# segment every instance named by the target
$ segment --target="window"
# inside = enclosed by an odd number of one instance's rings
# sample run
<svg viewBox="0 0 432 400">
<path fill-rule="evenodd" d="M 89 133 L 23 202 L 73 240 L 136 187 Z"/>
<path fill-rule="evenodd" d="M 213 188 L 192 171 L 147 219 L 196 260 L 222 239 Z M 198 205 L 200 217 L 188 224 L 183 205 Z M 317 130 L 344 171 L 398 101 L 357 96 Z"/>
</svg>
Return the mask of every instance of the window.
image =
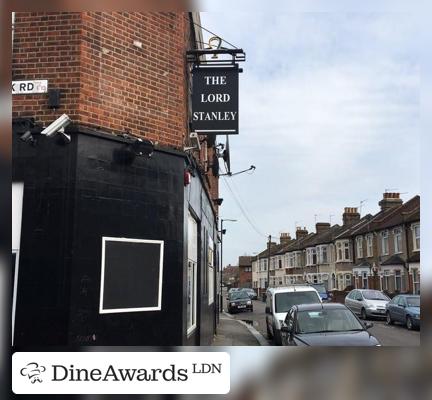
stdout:
<svg viewBox="0 0 432 400">
<path fill-rule="evenodd" d="M 214 259 L 214 243 L 211 237 L 209 235 L 208 240 L 208 301 L 209 305 L 214 303 L 214 299 L 214 264 L 215 266 Z M 251 266 L 247 268 L 251 269 Z"/>
<path fill-rule="evenodd" d="M 413 293 L 416 294 L 420 294 L 420 274 L 418 269 L 417 268 L 413 268 L 412 271 L 413 289 Z"/>
<path fill-rule="evenodd" d="M 381 254 L 384 255 L 388 255 L 389 253 L 388 233 L 388 231 L 387 230 L 382 232 L 381 233 Z"/>
<path fill-rule="evenodd" d="M 316 252 L 315 248 L 310 248 L 306 250 L 306 265 L 315 265 L 316 263 Z"/>
<path fill-rule="evenodd" d="M 328 262 L 327 247 L 328 246 L 322 246 L 321 249 L 321 262 L 322 264 L 326 264 Z"/>
<path fill-rule="evenodd" d="M 412 228 L 413 236 L 413 250 L 415 251 L 419 251 L 420 249 L 420 224 L 414 224 L 416 225 L 412 225 L 411 230 Z"/>
<path fill-rule="evenodd" d="M 278 264 L 279 269 L 283 268 L 282 267 L 282 259 L 280 258 L 279 257 Z"/>
<path fill-rule="evenodd" d="M 356 238 L 357 252 L 357 257 L 359 258 L 363 258 L 363 238 L 364 237 L 360 236 Z"/>
<path fill-rule="evenodd" d="M 156 240 L 133 239 L 125 238 L 102 237 L 101 277 L 100 298 L 100 305 L 99 310 L 100 314 L 161 310 L 162 304 L 162 285 L 164 242 Z"/>
<path fill-rule="evenodd" d="M 402 289 L 402 281 L 401 272 L 400 270 L 396 270 L 395 273 L 395 291 L 396 291 L 400 292 Z"/>
<path fill-rule="evenodd" d="M 402 253 L 402 230 L 399 228 L 397 228 L 393 230 L 394 236 L 394 252 L 397 253 Z"/>
<path fill-rule="evenodd" d="M 341 241 L 337 242 L 337 260 L 338 262 L 345 261 L 351 261 L 350 246 L 349 240 L 343 240 L 345 241 Z"/>
<path fill-rule="evenodd" d="M 295 261 L 296 257 L 294 252 L 289 254 L 289 267 L 294 267 L 295 265 Z"/>
<path fill-rule="evenodd" d="M 345 274 L 345 287 L 347 287 L 351 285 L 351 275 L 349 274 Z"/>
<path fill-rule="evenodd" d="M 189 334 L 196 329 L 197 300 L 197 270 L 198 248 L 198 232 L 196 220 L 189 213 L 188 220 L 188 256 L 187 279 L 187 334 Z"/>
<path fill-rule="evenodd" d="M 368 273 L 366 272 L 362 272 L 362 288 L 364 289 L 368 289 Z"/>
<path fill-rule="evenodd" d="M 368 234 L 366 237 L 367 247 L 367 257 L 372 257 L 373 255 L 373 236 L 372 234 Z"/>
<path fill-rule="evenodd" d="M 384 290 L 388 291 L 390 286 L 389 283 L 390 273 L 387 269 L 386 271 L 385 269 L 384 274 L 382 277 L 382 282 L 381 287 L 382 285 L 382 290 Z"/>
</svg>

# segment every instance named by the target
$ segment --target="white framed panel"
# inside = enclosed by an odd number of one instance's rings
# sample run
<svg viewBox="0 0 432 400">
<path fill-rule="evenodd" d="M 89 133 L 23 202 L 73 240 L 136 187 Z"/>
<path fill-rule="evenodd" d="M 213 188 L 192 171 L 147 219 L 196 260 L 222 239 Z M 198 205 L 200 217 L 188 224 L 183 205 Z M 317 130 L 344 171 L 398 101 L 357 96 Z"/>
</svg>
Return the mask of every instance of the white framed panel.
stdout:
<svg viewBox="0 0 432 400">
<path fill-rule="evenodd" d="M 158 240 L 136 239 L 112 237 L 102 237 L 101 279 L 99 314 L 154 311 L 160 311 L 162 307 L 162 287 L 163 275 L 164 241 Z M 150 300 L 148 298 L 150 291 L 154 294 Z M 119 306 L 112 306 L 117 302 Z"/>
</svg>

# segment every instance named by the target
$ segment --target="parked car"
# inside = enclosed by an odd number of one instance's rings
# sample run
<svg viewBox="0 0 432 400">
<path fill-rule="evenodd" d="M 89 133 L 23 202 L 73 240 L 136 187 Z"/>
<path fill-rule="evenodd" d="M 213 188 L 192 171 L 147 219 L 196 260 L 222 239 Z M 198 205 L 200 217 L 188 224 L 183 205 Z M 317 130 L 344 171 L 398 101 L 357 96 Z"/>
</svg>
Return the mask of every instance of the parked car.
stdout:
<svg viewBox="0 0 432 400">
<path fill-rule="evenodd" d="M 387 324 L 391 325 L 394 322 L 399 322 L 405 324 L 408 329 L 411 330 L 414 328 L 420 328 L 420 295 L 396 295 L 386 306 L 386 318 Z"/>
<path fill-rule="evenodd" d="M 231 293 L 228 303 L 228 312 L 231 313 L 239 312 L 244 311 L 253 311 L 253 305 L 252 301 L 246 291 L 240 290 L 238 290 Z"/>
<path fill-rule="evenodd" d="M 345 299 L 345 305 L 349 308 L 356 314 L 361 316 L 362 319 L 366 319 L 369 317 L 375 317 L 386 318 L 386 305 L 391 299 L 382 292 L 377 290 L 365 289 L 355 289 L 348 293 Z"/>
<path fill-rule="evenodd" d="M 231 294 L 234 292 L 239 290 L 239 288 L 230 288 L 227 293 L 227 299 L 229 299 Z"/>
<path fill-rule="evenodd" d="M 311 286 L 315 288 L 318 292 L 323 302 L 330 301 L 331 297 L 324 284 L 311 284 Z"/>
<path fill-rule="evenodd" d="M 336 303 L 319 303 L 317 304 L 305 304 L 292 307 L 287 314 L 286 318 L 281 327 L 281 340 L 283 345 L 294 346 L 380 346 L 379 341 L 366 330 L 373 326 L 372 322 L 367 322 L 363 325 L 359 319 L 344 305 Z"/>
<path fill-rule="evenodd" d="M 242 288 L 244 289 L 240 289 L 246 292 L 252 300 L 256 300 L 257 298 L 257 294 L 255 290 L 250 288 Z"/>
<path fill-rule="evenodd" d="M 266 320 L 267 334 L 269 338 L 272 338 L 275 345 L 280 345 L 281 341 L 280 332 L 281 324 L 285 319 L 287 313 L 293 305 L 316 303 L 321 303 L 321 299 L 316 289 L 309 285 L 291 285 L 291 286 L 267 289 L 265 313 L 266 311 Z"/>
</svg>

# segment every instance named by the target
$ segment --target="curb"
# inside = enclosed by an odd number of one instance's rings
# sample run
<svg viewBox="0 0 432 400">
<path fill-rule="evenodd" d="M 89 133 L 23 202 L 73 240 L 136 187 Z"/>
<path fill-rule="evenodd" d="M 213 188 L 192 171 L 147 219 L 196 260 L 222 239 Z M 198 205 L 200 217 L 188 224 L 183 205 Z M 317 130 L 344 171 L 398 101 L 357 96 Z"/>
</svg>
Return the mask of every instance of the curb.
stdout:
<svg viewBox="0 0 432 400">
<path fill-rule="evenodd" d="M 246 327 L 249 331 L 255 338 L 258 342 L 260 346 L 268 346 L 269 344 L 268 342 L 261 333 L 257 331 L 254 327 L 244 322 L 245 321 L 238 320 L 234 318 L 229 314 L 223 310 L 223 314 L 229 318 L 238 322 L 242 325 Z"/>
</svg>

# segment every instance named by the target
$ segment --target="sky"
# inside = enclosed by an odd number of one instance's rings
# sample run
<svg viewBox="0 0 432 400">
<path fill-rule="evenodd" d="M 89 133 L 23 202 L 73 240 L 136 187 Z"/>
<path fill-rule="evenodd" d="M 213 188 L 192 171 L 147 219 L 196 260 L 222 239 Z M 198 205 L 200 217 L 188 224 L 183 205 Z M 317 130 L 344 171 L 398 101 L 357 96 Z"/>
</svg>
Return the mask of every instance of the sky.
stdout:
<svg viewBox="0 0 432 400">
<path fill-rule="evenodd" d="M 221 11 L 213 9 L 200 15 L 203 26 L 246 52 L 246 62 L 242 64 L 243 72 L 240 76 L 240 135 L 230 137 L 232 173 L 256 165 L 255 173 L 220 179 L 220 197 L 224 198 L 220 217 L 239 220 L 223 224 L 227 231 L 224 240 L 224 264 L 236 265 L 239 256 L 261 251 L 265 248 L 268 234 L 278 238 L 281 232 L 288 232 L 293 236 L 297 225 L 314 232 L 315 222 L 341 223 L 343 207 L 361 207 L 362 215 L 379 212 L 378 202 L 385 190 L 399 191 L 405 201 L 420 193 L 420 81 L 419 46 L 416 17 L 407 13 L 385 12 L 376 13 L 352 12 L 289 13 L 280 10 L 261 12 Z"/>
</svg>

